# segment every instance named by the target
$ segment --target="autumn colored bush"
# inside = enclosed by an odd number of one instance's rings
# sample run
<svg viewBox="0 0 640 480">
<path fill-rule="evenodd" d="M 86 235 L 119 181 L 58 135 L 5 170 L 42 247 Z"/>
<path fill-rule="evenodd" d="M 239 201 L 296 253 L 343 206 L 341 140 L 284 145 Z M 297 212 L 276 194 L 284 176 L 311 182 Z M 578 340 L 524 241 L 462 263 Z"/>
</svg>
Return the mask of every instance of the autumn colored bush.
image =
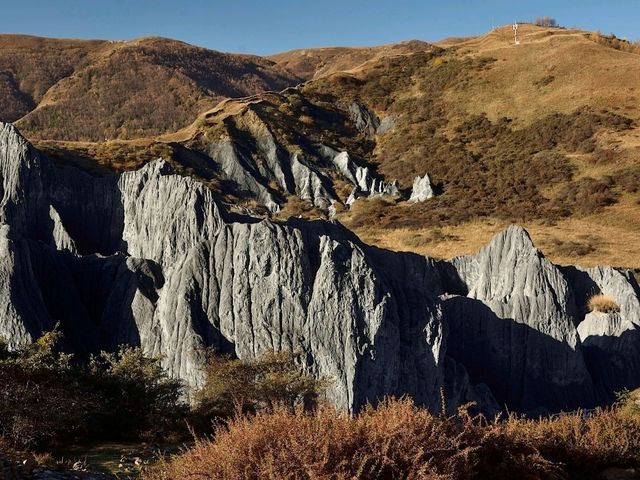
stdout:
<svg viewBox="0 0 640 480">
<path fill-rule="evenodd" d="M 589 311 L 595 311 L 605 313 L 619 312 L 619 307 L 615 300 L 611 296 L 602 294 L 592 296 L 588 301 L 587 304 Z"/>
<path fill-rule="evenodd" d="M 291 409 L 300 406 L 308 410 L 314 406 L 319 396 L 327 386 L 326 380 L 318 380 L 310 374 L 304 372 L 299 364 L 301 353 L 267 351 L 261 357 L 251 360 L 242 360 L 215 354 L 210 352 L 205 371 L 205 381 L 203 387 L 196 393 L 197 413 L 205 418 L 228 417 L 238 410 L 245 412 L 253 412 L 272 409 L 281 406 Z"/>
<path fill-rule="evenodd" d="M 469 416 L 464 408 L 454 417 L 435 416 L 405 399 L 385 401 L 376 408 L 370 407 L 353 417 L 325 406 L 312 414 L 284 409 L 239 417 L 220 427 L 212 440 L 199 440 L 193 448 L 167 462 L 148 474 L 147 479 L 175 480 L 190 479 L 399 479 L 558 479 L 593 472 L 611 466 L 640 467 L 640 416 L 627 413 L 619 407 L 591 412 L 568 413 L 541 419 L 528 419 L 512 415 L 504 420 Z"/>
</svg>

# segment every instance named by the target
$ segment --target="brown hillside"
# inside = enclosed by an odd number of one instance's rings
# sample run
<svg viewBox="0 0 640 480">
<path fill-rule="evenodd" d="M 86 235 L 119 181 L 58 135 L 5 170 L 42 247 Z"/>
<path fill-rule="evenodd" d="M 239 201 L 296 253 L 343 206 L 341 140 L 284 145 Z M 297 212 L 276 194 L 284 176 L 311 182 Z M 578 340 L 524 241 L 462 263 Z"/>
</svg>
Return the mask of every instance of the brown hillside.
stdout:
<svg viewBox="0 0 640 480">
<path fill-rule="evenodd" d="M 222 53 L 163 38 L 146 38 L 123 42 L 61 40 L 8 35 L 0 37 L 0 85 L 2 121 L 15 121 L 26 134 L 35 139 L 91 140 L 96 141 L 118 138 L 134 138 L 176 130 L 190 123 L 196 115 L 226 97 L 240 97 L 268 90 L 278 90 L 300 82 L 297 77 L 279 68 L 271 61 L 255 56 Z"/>
<path fill-rule="evenodd" d="M 428 43 L 416 40 L 412 40 L 395 44 L 372 47 L 331 47 L 294 50 L 270 56 L 269 58 L 285 69 L 306 80 L 317 78 L 338 72 L 362 69 L 382 58 L 386 57 L 431 50 L 432 46 Z"/>
<path fill-rule="evenodd" d="M 640 53 L 627 52 L 613 48 L 605 42 L 596 41 L 603 36 L 584 31 L 521 25 L 519 31 L 522 45 L 514 47 L 512 27 L 502 27 L 483 36 L 472 38 L 456 45 L 458 55 L 484 56 L 496 59 L 491 68 L 480 72 L 472 83 L 462 90 L 452 91 L 448 103 L 469 113 L 476 114 L 485 113 L 492 120 L 507 116 L 525 124 L 550 112 L 568 113 L 587 104 L 595 110 L 604 108 L 634 118 L 640 118 Z"/>
<path fill-rule="evenodd" d="M 520 25 L 521 45 L 513 46 L 511 27 L 503 27 L 483 36 L 453 41 L 450 48 L 381 59 L 349 75 L 337 74 L 318 79 L 303 87 L 304 93 L 324 106 L 357 99 L 374 108 L 381 117 L 394 117 L 396 126 L 377 139 L 368 160 L 388 179 L 399 178 L 401 187 L 410 188 L 414 176 L 429 173 L 440 195 L 426 204 L 411 205 L 403 202 L 361 201 L 338 217 L 367 241 L 389 248 L 445 257 L 473 252 L 494 233 L 511 222 L 523 223 L 552 258 L 562 263 L 609 264 L 640 268 L 640 249 L 636 240 L 640 232 L 640 136 L 639 121 L 640 57 L 629 44 L 624 49 L 592 32 Z"/>
<path fill-rule="evenodd" d="M 52 39 L 20 35 L 0 35 L 0 121 L 14 121 L 25 115 L 37 105 L 51 86 L 86 65 L 108 48 L 109 42 L 95 41 Z"/>
<path fill-rule="evenodd" d="M 341 206 L 337 217 L 366 241 L 388 248 L 444 257 L 472 252 L 498 230 L 512 222 L 523 224 L 552 259 L 561 263 L 602 264 L 640 268 L 640 107 L 636 99 L 640 79 L 640 55 L 588 32 L 523 25 L 521 29 L 522 45 L 512 46 L 510 28 L 498 29 L 486 35 L 452 42 L 449 48 L 432 47 L 400 55 L 382 56 L 350 70 L 323 76 L 280 94 L 260 94 L 250 98 L 223 102 L 181 131 L 149 141 L 157 153 L 169 144 L 174 161 L 205 179 L 231 201 L 243 201 L 242 192 L 234 191 L 218 174 L 217 160 L 208 156 L 209 145 L 222 137 L 234 140 L 258 168 L 264 160 L 255 148 L 255 132 L 270 132 L 282 151 L 309 151 L 308 145 L 321 143 L 348 150 L 388 181 L 399 179 L 399 186 L 408 194 L 415 176 L 429 174 L 436 188 L 436 197 L 420 205 L 392 199 L 358 200 L 351 209 Z M 95 155 L 105 167 L 133 168 L 149 158 L 142 147 L 123 143 L 104 148 L 81 146 L 83 162 Z M 391 118 L 388 131 L 371 137 L 356 131 L 347 111 L 353 100 L 366 105 L 382 119 Z M 322 215 L 291 197 L 280 215 Z M 351 190 L 336 174 L 333 188 L 343 202 Z M 271 181 L 267 187 L 286 200 L 288 194 Z M 59 156 L 81 147 L 67 143 Z"/>
</svg>

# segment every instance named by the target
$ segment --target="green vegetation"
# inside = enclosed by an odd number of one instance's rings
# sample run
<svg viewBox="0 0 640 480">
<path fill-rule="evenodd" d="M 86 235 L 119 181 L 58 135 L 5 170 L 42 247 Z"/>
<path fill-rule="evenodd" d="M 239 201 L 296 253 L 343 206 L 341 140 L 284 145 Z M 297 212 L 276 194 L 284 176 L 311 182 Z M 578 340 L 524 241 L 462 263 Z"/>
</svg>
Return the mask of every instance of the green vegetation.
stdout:
<svg viewBox="0 0 640 480">
<path fill-rule="evenodd" d="M 183 389 L 180 382 L 167 377 L 161 367 L 159 358 L 146 358 L 138 348 L 124 347 L 117 353 L 104 353 L 91 359 L 88 365 L 79 365 L 72 361 L 72 357 L 57 350 L 61 337 L 60 332 L 54 331 L 45 334 L 34 343 L 12 351 L 3 346 L 0 355 L 0 433 L 4 439 L 19 447 L 40 448 L 78 441 L 92 441 L 116 438 L 138 438 L 144 435 L 154 435 L 176 426 L 172 423 L 183 414 L 184 406 L 180 399 Z"/>
<path fill-rule="evenodd" d="M 326 381 L 318 380 L 309 374 L 303 372 L 298 364 L 302 357 L 301 353 L 268 352 L 257 360 L 239 360 L 224 356 L 217 356 L 210 353 L 205 372 L 205 384 L 196 396 L 198 412 L 206 418 L 223 417 L 231 416 L 238 409 L 243 412 L 254 412 L 273 409 L 281 405 L 292 410 L 301 404 L 305 410 L 312 409 L 326 386 Z"/>
</svg>

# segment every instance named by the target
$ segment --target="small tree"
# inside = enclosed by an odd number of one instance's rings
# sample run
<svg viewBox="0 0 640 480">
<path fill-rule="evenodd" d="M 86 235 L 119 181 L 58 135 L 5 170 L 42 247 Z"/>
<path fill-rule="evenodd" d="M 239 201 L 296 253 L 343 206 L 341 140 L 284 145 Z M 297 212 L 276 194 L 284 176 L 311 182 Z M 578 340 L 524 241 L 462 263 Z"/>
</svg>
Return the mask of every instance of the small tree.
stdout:
<svg viewBox="0 0 640 480">
<path fill-rule="evenodd" d="M 554 18 L 546 16 L 542 17 L 539 17 L 535 19 L 535 25 L 545 27 L 557 27 L 557 20 Z"/>
<path fill-rule="evenodd" d="M 275 406 L 282 405 L 292 409 L 301 404 L 308 409 L 314 406 L 318 397 L 325 389 L 328 383 L 324 380 L 319 380 L 304 372 L 298 363 L 301 353 L 277 352 L 269 351 L 256 360 L 245 360 L 233 359 L 227 356 L 217 356 L 209 351 L 205 373 L 206 377 L 204 386 L 198 393 L 196 399 L 203 414 L 209 416 L 230 416 L 237 407 L 244 411 L 272 410 Z"/>
<path fill-rule="evenodd" d="M 110 431 L 115 436 L 139 433 L 146 431 L 154 431 L 158 433 L 175 421 L 176 417 L 180 417 L 185 407 L 182 402 L 183 386 L 181 381 L 169 377 L 162 367 L 160 357 L 146 357 L 141 348 L 122 345 L 117 353 L 102 352 L 99 357 L 92 357 L 89 366 L 89 370 L 95 385 L 106 403 L 103 415 L 106 421 L 105 429 Z"/>
<path fill-rule="evenodd" d="M 10 352 L 3 341 L 0 347 L 0 433 L 8 440 L 21 447 L 31 447 L 67 439 L 72 439 L 86 434 L 89 420 L 100 404 L 99 398 L 89 386 L 80 380 L 77 370 L 70 365 L 71 356 L 63 353 L 56 352 L 55 348 L 62 336 L 57 329 L 43 335 L 35 342 Z"/>
<path fill-rule="evenodd" d="M 6 343 L 0 341 L 0 435 L 20 447 L 32 447 L 83 439 L 99 439 L 139 435 L 153 430 L 158 431 L 183 418 L 184 406 L 181 401 L 182 385 L 178 380 L 169 378 L 162 368 L 158 357 L 145 357 L 140 348 L 123 347 L 116 353 L 104 353 L 91 359 L 90 365 L 73 364 L 71 355 L 60 352 L 56 348 L 62 337 L 57 329 L 43 335 L 33 343 L 12 351 L 8 349 Z"/>
</svg>

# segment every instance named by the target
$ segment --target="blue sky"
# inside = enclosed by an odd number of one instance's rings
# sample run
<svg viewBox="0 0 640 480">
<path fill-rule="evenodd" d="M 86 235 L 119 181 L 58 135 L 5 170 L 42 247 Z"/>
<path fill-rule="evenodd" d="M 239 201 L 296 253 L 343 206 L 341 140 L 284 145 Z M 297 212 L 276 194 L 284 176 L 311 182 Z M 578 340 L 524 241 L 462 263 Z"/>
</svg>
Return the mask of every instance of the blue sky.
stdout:
<svg viewBox="0 0 640 480">
<path fill-rule="evenodd" d="M 523 1 L 519 0 L 438 0 L 366 0 L 152 0 L 0 0 L 0 32 L 72 38 L 129 39 L 146 35 L 164 36 L 219 50 L 260 54 L 267 54 L 297 48 L 334 45 L 376 45 L 410 39 L 435 40 L 451 36 L 471 35 L 486 32 L 494 26 L 546 15 L 557 18 L 560 24 L 611 33 L 634 40 L 640 39 L 640 0 Z"/>
</svg>

